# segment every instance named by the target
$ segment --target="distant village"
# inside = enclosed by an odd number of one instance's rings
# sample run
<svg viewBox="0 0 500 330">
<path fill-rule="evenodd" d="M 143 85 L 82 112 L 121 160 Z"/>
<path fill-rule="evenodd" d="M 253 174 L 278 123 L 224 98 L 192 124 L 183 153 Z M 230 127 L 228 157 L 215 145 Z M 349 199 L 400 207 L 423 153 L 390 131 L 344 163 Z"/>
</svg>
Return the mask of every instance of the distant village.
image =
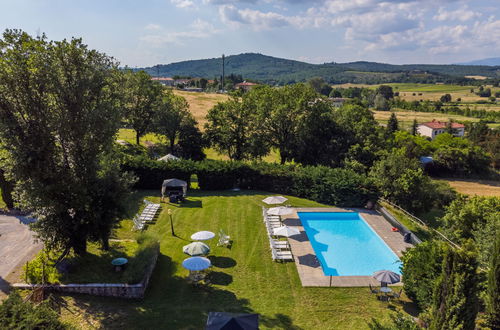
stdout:
<svg viewBox="0 0 500 330">
<path fill-rule="evenodd" d="M 222 89 L 222 82 L 216 79 L 195 78 L 187 77 L 152 77 L 151 79 L 160 83 L 165 86 L 176 88 L 191 92 L 223 92 L 237 90 L 248 91 L 253 87 L 259 85 L 256 83 L 247 81 L 242 79 L 241 75 L 230 75 L 224 78 L 224 86 Z"/>
</svg>

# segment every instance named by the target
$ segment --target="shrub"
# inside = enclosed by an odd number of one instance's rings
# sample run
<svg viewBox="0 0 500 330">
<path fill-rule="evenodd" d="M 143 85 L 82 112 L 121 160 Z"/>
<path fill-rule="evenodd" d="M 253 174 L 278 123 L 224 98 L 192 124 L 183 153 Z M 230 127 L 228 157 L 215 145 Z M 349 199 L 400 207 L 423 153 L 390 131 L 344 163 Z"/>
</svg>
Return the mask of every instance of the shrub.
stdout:
<svg viewBox="0 0 500 330">
<path fill-rule="evenodd" d="M 54 254 L 46 250 L 43 250 L 31 261 L 23 267 L 23 278 L 29 283 L 49 283 L 54 284 L 60 282 L 61 276 L 57 270 L 55 266 L 55 258 Z"/>
<path fill-rule="evenodd" d="M 439 241 L 426 241 L 404 252 L 401 259 L 403 263 L 402 269 L 402 273 L 404 280 L 404 290 L 407 296 L 417 304 L 420 308 L 424 309 L 430 306 L 432 302 L 433 291 L 436 279 L 439 277 L 442 267 L 442 263 L 446 249 L 446 244 Z"/>
<path fill-rule="evenodd" d="M 194 162 L 188 160 L 164 162 L 162 161 L 153 160 L 143 156 L 139 157 L 134 157 L 126 156 L 123 162 L 122 167 L 123 170 L 133 172 L 139 180 L 135 183 L 134 188 L 141 189 L 160 189 L 162 183 L 165 179 L 174 178 L 180 179 L 185 181 L 189 184 L 191 175 L 194 171 Z"/>
<path fill-rule="evenodd" d="M 9 296 L 0 306 L 0 328 L 5 330 L 16 329 L 50 329 L 52 330 L 67 329 L 67 326 L 62 323 L 58 318 L 58 314 L 45 302 L 42 303 L 36 306 L 28 302 L 24 302 L 18 293 L 14 290 Z"/>
</svg>

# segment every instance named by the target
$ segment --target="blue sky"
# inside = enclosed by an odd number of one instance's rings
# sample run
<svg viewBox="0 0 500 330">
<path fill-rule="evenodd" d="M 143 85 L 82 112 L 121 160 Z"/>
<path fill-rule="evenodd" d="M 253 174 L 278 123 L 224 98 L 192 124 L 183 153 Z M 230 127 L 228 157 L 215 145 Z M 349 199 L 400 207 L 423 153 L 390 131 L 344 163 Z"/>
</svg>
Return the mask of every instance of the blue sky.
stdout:
<svg viewBox="0 0 500 330">
<path fill-rule="evenodd" d="M 500 56 L 500 0 L 311 0 L 72 0 L 0 0 L 0 29 L 19 28 L 36 35 L 38 31 L 46 33 L 49 39 L 59 40 L 65 38 L 80 37 L 91 47 L 115 57 L 123 66 L 148 66 L 192 59 L 219 57 L 223 53 L 227 55 L 252 52 L 315 63 L 364 60 L 391 63 L 454 63 L 483 58 Z"/>
</svg>

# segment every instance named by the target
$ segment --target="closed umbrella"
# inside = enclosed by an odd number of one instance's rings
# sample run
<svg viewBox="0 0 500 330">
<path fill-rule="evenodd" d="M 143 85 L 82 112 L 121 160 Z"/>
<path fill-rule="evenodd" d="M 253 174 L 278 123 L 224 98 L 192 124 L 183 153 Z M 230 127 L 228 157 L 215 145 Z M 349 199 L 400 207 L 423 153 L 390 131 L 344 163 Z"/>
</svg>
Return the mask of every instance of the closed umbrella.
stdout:
<svg viewBox="0 0 500 330">
<path fill-rule="evenodd" d="M 282 196 L 271 196 L 262 200 L 264 203 L 269 204 L 280 204 L 288 200 L 288 199 Z"/>
<path fill-rule="evenodd" d="M 292 214 L 294 211 L 294 210 L 288 207 L 285 207 L 281 206 L 279 207 L 275 207 L 271 208 L 267 211 L 267 215 L 272 215 L 279 216 Z"/>
<path fill-rule="evenodd" d="M 282 227 L 274 228 L 273 233 L 274 235 L 279 236 L 283 236 L 288 237 L 300 234 L 300 232 L 297 228 L 293 227 L 285 226 L 280 226 Z"/>
<path fill-rule="evenodd" d="M 215 237 L 215 235 L 213 232 L 207 231 L 199 231 L 190 236 L 192 240 L 200 241 L 209 240 Z"/>
<path fill-rule="evenodd" d="M 208 258 L 196 256 L 197 257 L 191 257 L 186 259 L 182 262 L 182 266 L 187 269 L 191 271 L 200 271 L 208 268 L 211 266 L 211 262 Z"/>
<path fill-rule="evenodd" d="M 373 273 L 373 278 L 374 278 L 382 283 L 392 284 L 400 282 L 401 278 L 400 275 L 394 272 L 387 270 L 381 270 Z"/>
<path fill-rule="evenodd" d="M 207 245 L 201 242 L 193 242 L 183 247 L 183 252 L 191 256 L 196 256 L 205 255 L 209 253 L 211 248 Z"/>
</svg>

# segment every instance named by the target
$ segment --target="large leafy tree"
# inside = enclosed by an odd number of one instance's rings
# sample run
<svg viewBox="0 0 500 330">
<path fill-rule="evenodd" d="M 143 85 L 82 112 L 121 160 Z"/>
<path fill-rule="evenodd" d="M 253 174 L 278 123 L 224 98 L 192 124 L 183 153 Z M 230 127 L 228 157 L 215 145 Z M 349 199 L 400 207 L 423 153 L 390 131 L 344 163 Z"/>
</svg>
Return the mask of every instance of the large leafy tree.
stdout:
<svg viewBox="0 0 500 330">
<path fill-rule="evenodd" d="M 488 317 L 489 324 L 492 329 L 500 329 L 500 230 L 498 230 L 495 236 L 494 249 L 493 247 L 492 252 L 490 258 L 490 262 L 488 276 L 488 282 L 486 300 L 486 309 Z"/>
<path fill-rule="evenodd" d="M 155 115 L 153 118 L 153 131 L 158 134 L 166 137 L 170 148 L 170 152 L 174 154 L 174 149 L 175 143 L 179 136 L 183 127 L 183 123 L 187 122 L 193 117 L 189 111 L 189 105 L 184 97 L 176 95 L 169 91 L 163 96 L 161 104 L 156 111 Z"/>
<path fill-rule="evenodd" d="M 125 118 L 130 126 L 136 131 L 136 144 L 140 144 L 140 138 L 148 132 L 152 130 L 156 110 L 160 107 L 162 96 L 162 86 L 158 82 L 151 80 L 151 78 L 146 72 L 142 71 L 136 72 L 128 71 L 126 73 L 125 88 L 124 87 L 126 97 L 124 102 Z"/>
<path fill-rule="evenodd" d="M 454 250 L 449 248 L 444 258 L 441 274 L 437 280 L 436 287 L 433 297 L 433 303 L 431 307 L 431 312 L 432 318 L 430 326 L 431 329 L 475 329 L 475 320 L 479 309 L 478 290 L 478 284 L 480 280 L 477 273 L 478 263 L 477 265 L 476 254 L 472 244 L 466 243 L 462 249 Z"/>
<path fill-rule="evenodd" d="M 57 42 L 48 42 L 45 37 L 33 38 L 24 32 L 16 30 L 7 30 L 0 41 L 0 137 L 8 154 L 9 173 L 16 182 L 16 189 L 22 208 L 31 211 L 38 220 L 33 226 L 48 248 L 60 248 L 67 252 L 72 248 L 78 255 L 86 252 L 86 244 L 89 239 L 103 241 L 105 246 L 112 226 L 121 215 L 130 180 L 116 172 L 116 167 L 110 166 L 110 153 L 120 121 L 119 75 L 116 63 L 108 56 L 87 48 L 79 39 Z M 122 199 L 106 198 L 114 194 Z"/>
<path fill-rule="evenodd" d="M 298 134 L 304 117 L 319 96 L 310 86 L 303 84 L 295 84 L 278 88 L 264 87 L 255 88 L 245 96 L 249 102 L 255 105 L 258 116 L 257 120 L 262 127 L 266 139 L 270 145 L 278 150 L 280 155 L 280 162 L 283 164 L 288 161 L 292 161 L 296 150 Z"/>
<path fill-rule="evenodd" d="M 395 113 L 396 112 L 392 112 L 387 124 L 387 130 L 386 130 L 389 135 L 399 130 L 399 125 L 397 117 Z"/>
<path fill-rule="evenodd" d="M 231 160 L 240 160 L 265 156 L 269 151 L 269 147 L 258 120 L 256 120 L 256 116 L 255 105 L 246 98 L 241 99 L 233 96 L 230 100 L 216 104 L 207 114 L 207 122 L 205 125 L 205 131 L 208 141 L 220 152 L 227 154 Z"/>
</svg>

